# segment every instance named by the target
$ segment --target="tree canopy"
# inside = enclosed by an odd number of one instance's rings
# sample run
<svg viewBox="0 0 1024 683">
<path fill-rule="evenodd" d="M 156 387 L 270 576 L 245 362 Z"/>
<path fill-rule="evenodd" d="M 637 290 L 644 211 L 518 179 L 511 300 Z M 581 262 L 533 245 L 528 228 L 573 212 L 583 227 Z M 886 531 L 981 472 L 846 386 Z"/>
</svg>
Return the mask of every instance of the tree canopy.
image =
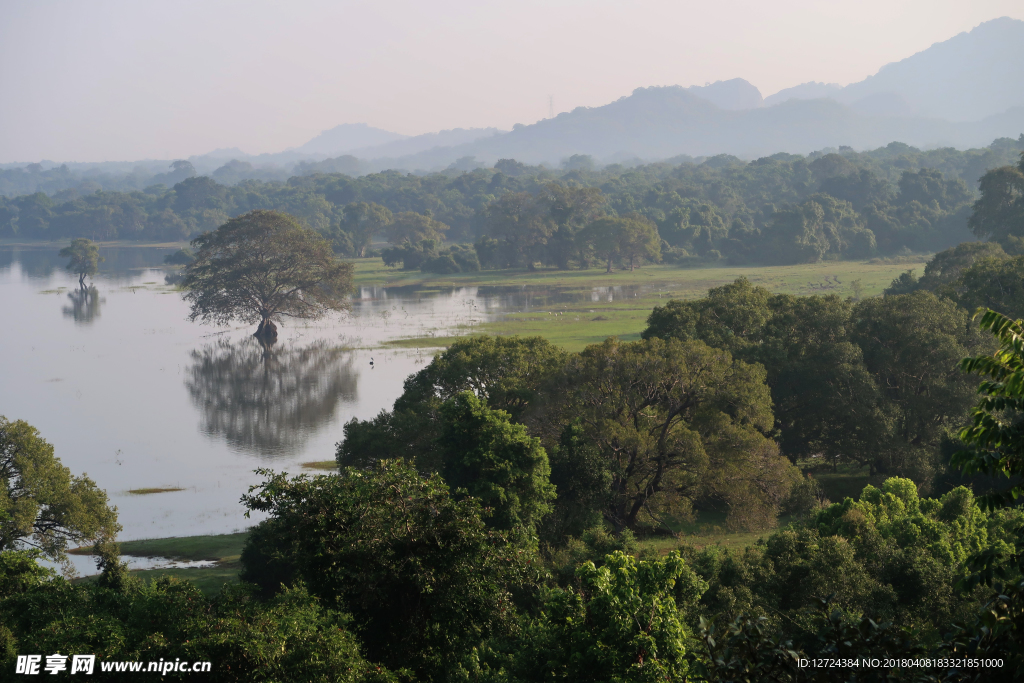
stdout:
<svg viewBox="0 0 1024 683">
<path fill-rule="evenodd" d="M 190 320 L 223 324 L 235 319 L 248 323 L 260 322 L 256 335 L 276 337 L 274 321 L 286 317 L 317 319 L 331 311 L 347 310 L 352 278 L 352 266 L 335 258 L 329 242 L 313 231 L 303 227 L 292 218 L 276 211 L 257 210 L 232 219 L 213 232 L 205 233 L 192 241 L 196 259 L 186 267 L 183 281 L 184 297 L 191 307 Z"/>
<path fill-rule="evenodd" d="M 80 288 L 85 289 L 84 277 L 94 275 L 98 270 L 98 264 L 105 259 L 99 255 L 98 246 L 89 239 L 80 238 L 72 240 L 69 246 L 60 250 L 59 255 L 70 260 L 66 267 L 67 270 L 78 275 Z"/>
<path fill-rule="evenodd" d="M 115 508 L 109 507 L 106 493 L 85 475 L 75 476 L 54 455 L 54 448 L 41 437 L 35 428 L 23 421 L 10 421 L 0 415 L 0 551 L 29 547 L 39 549 L 45 556 L 58 561 L 63 560 L 69 543 L 82 544 L 112 540 L 120 529 Z"/>
</svg>

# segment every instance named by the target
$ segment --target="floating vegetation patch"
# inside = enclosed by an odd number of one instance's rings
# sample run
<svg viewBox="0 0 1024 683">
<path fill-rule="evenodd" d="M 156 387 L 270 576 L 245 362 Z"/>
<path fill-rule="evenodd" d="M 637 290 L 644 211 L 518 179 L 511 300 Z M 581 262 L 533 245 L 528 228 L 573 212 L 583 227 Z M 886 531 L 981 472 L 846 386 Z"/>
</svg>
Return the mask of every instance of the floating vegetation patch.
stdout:
<svg viewBox="0 0 1024 683">
<path fill-rule="evenodd" d="M 313 461 L 302 463 L 301 466 L 306 469 L 331 470 L 335 470 L 338 466 L 336 460 L 324 460 L 322 461 Z"/>
<path fill-rule="evenodd" d="M 127 491 L 129 494 L 136 495 L 144 495 L 168 492 L 173 492 L 185 490 L 184 488 L 178 487 L 151 487 L 145 488 L 131 489 Z"/>
</svg>

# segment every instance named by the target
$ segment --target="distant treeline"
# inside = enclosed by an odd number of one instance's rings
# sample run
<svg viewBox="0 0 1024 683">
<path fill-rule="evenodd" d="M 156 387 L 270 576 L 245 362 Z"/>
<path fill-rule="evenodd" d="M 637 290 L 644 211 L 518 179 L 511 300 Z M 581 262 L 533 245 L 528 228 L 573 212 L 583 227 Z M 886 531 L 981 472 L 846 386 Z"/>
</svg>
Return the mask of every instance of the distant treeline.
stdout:
<svg viewBox="0 0 1024 683">
<path fill-rule="evenodd" d="M 968 219 L 978 195 L 977 183 L 987 170 L 1016 164 L 1024 142 L 1005 139 L 979 150 L 940 149 L 924 152 L 899 143 L 861 154 L 847 148 L 806 157 L 781 153 L 748 163 L 725 154 L 696 163 L 658 163 L 629 168 L 617 164 L 597 169 L 589 157 L 575 156 L 558 171 L 502 159 L 491 169 L 418 175 L 390 171 L 362 176 L 315 172 L 281 181 L 245 179 L 232 186 L 221 168 L 212 177 L 196 176 L 189 162 L 177 162 L 162 183 L 131 192 L 64 190 L 0 197 L 0 237 L 61 240 L 82 236 L 93 239 L 183 240 L 219 226 L 231 217 L 260 207 L 285 211 L 333 240 L 338 253 L 348 256 L 366 256 L 373 240 L 384 236 L 394 246 L 383 254 L 390 264 L 449 271 L 489 267 L 534 267 L 539 264 L 573 268 L 661 259 L 684 263 L 727 259 L 735 263 L 788 263 L 941 250 L 970 238 Z M 17 175 L 59 176 L 63 171 L 38 168 L 0 171 L 0 188 L 11 195 Z M 445 248 L 444 244 L 474 244 L 475 248 Z M 234 171 L 244 176 L 243 162 L 232 162 Z"/>
</svg>

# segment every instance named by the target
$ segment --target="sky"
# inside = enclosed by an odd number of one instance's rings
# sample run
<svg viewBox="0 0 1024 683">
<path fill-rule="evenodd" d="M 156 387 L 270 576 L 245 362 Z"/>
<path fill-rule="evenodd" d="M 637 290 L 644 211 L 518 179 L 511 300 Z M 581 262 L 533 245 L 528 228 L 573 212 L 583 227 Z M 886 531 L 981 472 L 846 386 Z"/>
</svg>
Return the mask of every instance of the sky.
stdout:
<svg viewBox="0 0 1024 683">
<path fill-rule="evenodd" d="M 234 146 L 252 155 L 299 146 L 322 131 L 343 123 L 362 123 L 408 135 L 461 127 L 510 127 L 548 117 L 550 97 L 556 113 L 582 106 L 600 106 L 648 85 L 698 85 L 741 76 L 758 87 L 764 96 L 809 80 L 847 84 L 997 16 L 1024 19 L 1022 0 L 743 0 L 691 1 L 457 0 L 351 2 L 343 0 L 238 1 L 0 0 L 0 162 L 170 160 Z"/>
</svg>

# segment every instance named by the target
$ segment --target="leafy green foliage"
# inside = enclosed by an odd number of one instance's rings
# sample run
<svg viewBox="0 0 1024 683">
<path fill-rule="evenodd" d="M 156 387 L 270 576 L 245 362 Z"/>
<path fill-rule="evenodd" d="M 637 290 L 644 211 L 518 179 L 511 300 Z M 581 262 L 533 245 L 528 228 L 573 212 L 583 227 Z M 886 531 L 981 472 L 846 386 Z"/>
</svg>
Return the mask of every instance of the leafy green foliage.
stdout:
<svg viewBox="0 0 1024 683">
<path fill-rule="evenodd" d="M 956 454 L 951 462 L 968 474 L 979 473 L 1010 478 L 1017 481 L 1007 490 L 983 499 L 987 506 L 1007 505 L 1024 493 L 1019 481 L 1024 474 L 1024 433 L 1022 429 L 1024 410 L 1024 328 L 1022 324 L 989 309 L 982 315 L 980 323 L 982 328 L 990 331 L 999 342 L 999 349 L 994 354 L 965 358 L 961 364 L 961 370 L 987 377 L 977 389 L 981 397 L 972 411 L 972 424 L 961 431 L 960 438 L 970 449 Z"/>
<path fill-rule="evenodd" d="M 493 528 L 507 531 L 521 526 L 533 530 L 550 509 L 556 493 L 549 480 L 550 471 L 546 453 L 537 438 L 530 437 L 524 426 L 510 422 L 505 412 L 490 409 L 471 392 L 467 391 L 456 395 L 441 405 L 442 432 L 436 444 L 443 453 L 441 474 L 450 487 L 464 491 L 481 502 L 487 512 L 486 519 Z"/>
<path fill-rule="evenodd" d="M 756 528 L 771 522 L 796 477 L 790 465 L 778 456 L 776 445 L 764 435 L 772 426 L 771 404 L 762 368 L 733 360 L 728 352 L 709 348 L 703 342 L 653 339 L 624 344 L 612 338 L 572 357 L 546 390 L 544 406 L 535 420 L 540 431 L 554 441 L 567 424 L 579 424 L 582 438 L 599 452 L 611 477 L 609 508 L 604 511 L 607 520 L 620 529 L 653 523 L 659 525 L 666 514 L 687 515 L 695 503 L 713 495 L 728 502 L 733 523 Z"/>
<path fill-rule="evenodd" d="M 345 615 L 327 609 L 302 588 L 288 590 L 266 602 L 256 601 L 246 587 L 232 587 L 210 601 L 190 583 L 167 579 L 117 590 L 93 583 L 73 585 L 59 578 L 32 585 L 15 594 L 0 597 L 0 621 L 8 631 L 11 642 L 7 653 L 1 652 L 3 670 L 14 671 L 14 653 L 96 654 L 97 661 L 92 680 L 124 680 L 125 673 L 102 673 L 99 661 L 211 661 L 213 670 L 204 676 L 213 681 L 233 682 L 300 680 L 314 682 L 340 681 L 373 683 L 396 680 L 388 671 L 365 661 Z M 169 673 L 166 678 L 176 680 L 193 675 Z"/>
<path fill-rule="evenodd" d="M 876 422 L 869 442 L 871 455 L 868 461 L 874 471 L 911 477 L 920 482 L 928 482 L 935 470 L 938 450 L 944 435 L 955 430 L 966 416 L 973 392 L 969 380 L 956 370 L 959 360 L 981 346 L 982 341 L 976 330 L 968 324 L 968 314 L 951 302 L 939 299 L 930 293 L 919 291 L 911 294 L 864 300 L 856 305 L 850 339 L 862 349 L 865 366 L 878 388 L 880 421 Z"/>
<path fill-rule="evenodd" d="M 793 459 L 821 454 L 833 462 L 848 460 L 869 464 L 875 472 L 913 476 L 919 482 L 928 482 L 936 471 L 940 442 L 963 419 L 970 401 L 971 386 L 954 368 L 959 359 L 982 344 L 977 332 L 969 326 L 966 313 L 955 304 L 924 291 L 852 303 L 834 296 L 804 297 L 773 294 L 742 279 L 711 291 L 705 300 L 675 301 L 654 309 L 641 336 L 699 340 L 726 349 L 745 361 L 764 364 L 774 403 L 780 446 Z"/>
<path fill-rule="evenodd" d="M 689 669 L 686 647 L 688 636 L 681 610 L 698 598 L 705 586 L 675 552 L 662 560 L 642 561 L 616 551 L 599 567 L 588 561 L 576 570 L 577 587 L 554 590 L 545 597 L 542 616 L 526 627 L 507 681 L 556 681 L 643 683 L 670 680 L 685 680 Z"/>
<path fill-rule="evenodd" d="M 205 233 L 192 241 L 196 251 L 195 260 L 187 266 L 181 286 L 185 290 L 184 297 L 191 307 L 190 319 L 223 324 L 235 319 L 250 323 L 259 321 L 261 330 L 270 322 L 285 317 L 316 319 L 330 311 L 347 309 L 347 295 L 351 289 L 352 265 L 336 260 L 328 242 L 287 215 L 272 211 L 257 210 L 231 220 L 213 232 Z"/>
<path fill-rule="evenodd" d="M 67 270 L 78 275 L 80 286 L 84 289 L 84 278 L 95 274 L 98 270 L 98 264 L 104 260 L 99 254 L 98 247 L 93 241 L 83 238 L 73 239 L 69 246 L 60 250 L 59 255 L 63 258 L 69 258 L 69 262 L 66 267 Z"/>
<path fill-rule="evenodd" d="M 891 477 L 879 488 L 867 486 L 857 501 L 849 498 L 812 514 L 805 523 L 775 532 L 762 543 L 737 556 L 712 548 L 695 555 L 692 566 L 711 585 L 702 602 L 707 614 L 731 620 L 744 612 L 766 615 L 775 627 L 785 622 L 810 628 L 801 611 L 812 606 L 816 598 L 829 595 L 832 605 L 855 617 L 864 614 L 923 632 L 927 630 L 934 641 L 952 622 L 969 618 L 977 605 L 978 591 L 962 593 L 956 585 L 970 574 L 969 559 L 982 551 L 1005 552 L 1013 542 L 1020 513 L 984 514 L 969 489 L 959 487 L 938 498 L 920 498 L 912 480 Z"/>
<path fill-rule="evenodd" d="M 1024 237 L 1024 154 L 1016 166 L 1004 166 L 993 169 L 984 174 L 979 181 L 981 196 L 974 204 L 969 224 L 972 231 L 979 237 L 1001 242 L 1012 236 L 1017 237 Z"/>
<path fill-rule="evenodd" d="M 674 300 L 653 309 L 642 337 L 703 341 L 710 346 L 727 350 L 740 360 L 764 365 L 773 400 L 778 443 L 791 460 L 821 454 L 834 463 L 844 459 L 854 459 L 866 451 L 866 439 L 875 430 L 877 390 L 864 364 L 862 350 L 849 339 L 853 305 L 832 295 L 809 297 L 774 295 L 742 278 L 733 283 L 709 290 L 707 298 L 691 301 Z"/>
<path fill-rule="evenodd" d="M 456 666 L 471 649 L 490 636 L 512 630 L 516 611 L 513 592 L 536 581 L 530 554 L 484 524 L 479 502 L 471 498 L 456 500 L 440 477 L 421 478 L 412 466 L 398 461 L 384 461 L 371 470 L 344 469 L 336 476 L 286 478 L 265 472 L 270 478 L 242 499 L 248 508 L 268 512 L 271 518 L 261 523 L 242 555 L 243 579 L 256 582 L 266 590 L 277 591 L 282 566 L 293 568 L 294 580 L 301 580 L 326 604 L 351 613 L 369 656 L 395 669 L 410 667 L 420 675 L 435 676 Z"/>
<path fill-rule="evenodd" d="M 23 421 L 10 421 L 0 415 L 0 550 L 12 550 L 26 545 L 41 551 L 47 558 L 62 561 L 69 543 L 81 544 L 113 538 L 120 529 L 115 509 L 109 507 L 106 493 L 86 476 L 74 476 L 54 455 L 54 447 L 42 439 L 37 430 Z"/>
<path fill-rule="evenodd" d="M 439 409 L 441 404 L 464 391 L 470 391 L 487 402 L 488 409 L 505 411 L 513 422 L 521 422 L 525 411 L 536 399 L 539 388 L 564 362 L 567 354 L 542 338 L 498 337 L 481 336 L 455 340 L 448 349 L 434 358 L 428 366 L 406 380 L 403 393 L 395 402 L 393 411 L 385 411 L 370 421 L 353 420 L 345 425 L 345 439 L 338 444 L 337 456 L 340 466 L 359 465 L 380 458 L 414 457 L 422 471 L 437 471 L 439 466 L 435 446 L 439 433 Z"/>
</svg>

